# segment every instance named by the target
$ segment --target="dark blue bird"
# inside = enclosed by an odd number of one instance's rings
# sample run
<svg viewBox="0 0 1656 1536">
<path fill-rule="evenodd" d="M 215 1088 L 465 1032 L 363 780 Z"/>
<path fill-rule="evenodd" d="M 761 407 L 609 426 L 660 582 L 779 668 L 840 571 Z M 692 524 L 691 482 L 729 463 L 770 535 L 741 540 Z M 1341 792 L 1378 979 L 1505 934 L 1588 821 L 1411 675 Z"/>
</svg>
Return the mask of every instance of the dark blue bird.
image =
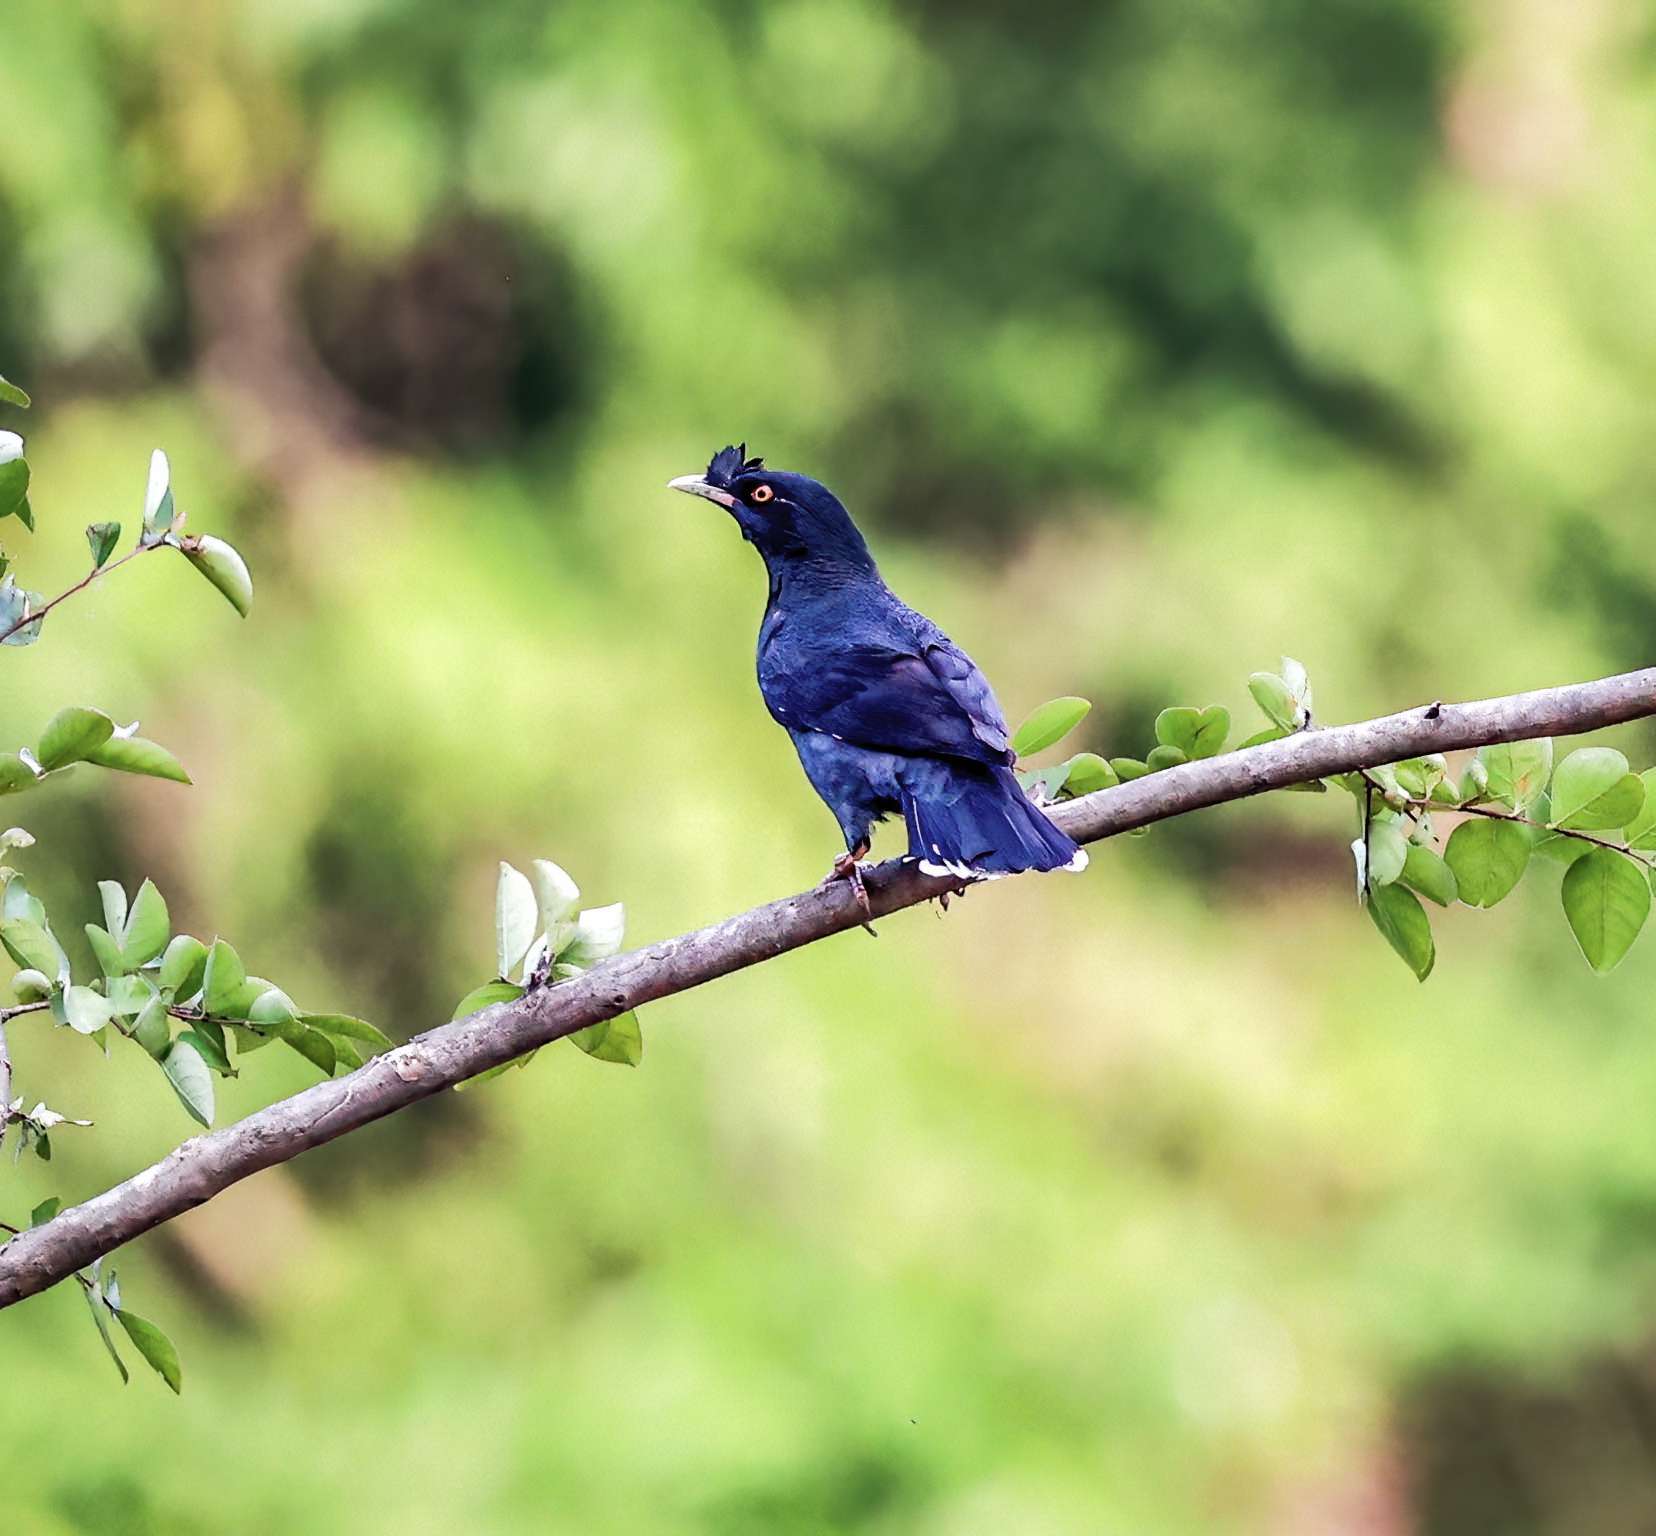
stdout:
<svg viewBox="0 0 1656 1536">
<path fill-rule="evenodd" d="M 927 872 L 982 879 L 1028 870 L 1083 869 L 1088 856 L 1028 799 L 1015 779 L 1009 728 L 985 676 L 936 625 L 901 602 L 884 583 L 858 529 L 838 499 L 823 485 L 803 475 L 766 469 L 760 459 L 746 459 L 744 445 L 717 452 L 704 475 L 675 478 L 670 486 L 724 505 L 763 558 L 769 576 L 769 598 L 758 638 L 758 680 L 766 705 L 795 743 L 806 774 L 841 826 L 848 852 L 835 863 L 834 876 L 851 880 L 861 903 L 868 906 L 857 863 L 869 852 L 872 825 L 890 814 L 903 816 L 911 857 Z"/>
</svg>

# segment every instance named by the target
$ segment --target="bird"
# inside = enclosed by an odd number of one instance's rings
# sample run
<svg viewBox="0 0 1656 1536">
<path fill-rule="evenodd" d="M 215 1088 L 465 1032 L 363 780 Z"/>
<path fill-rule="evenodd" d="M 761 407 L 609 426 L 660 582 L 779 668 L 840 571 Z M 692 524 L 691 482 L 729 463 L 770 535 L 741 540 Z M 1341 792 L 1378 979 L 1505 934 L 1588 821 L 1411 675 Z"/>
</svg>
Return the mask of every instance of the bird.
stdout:
<svg viewBox="0 0 1656 1536">
<path fill-rule="evenodd" d="M 907 858 L 925 872 L 969 883 L 1027 871 L 1082 870 L 1088 855 L 1025 794 L 1014 773 L 1015 755 L 1007 722 L 983 671 L 933 621 L 903 603 L 885 583 L 862 535 L 839 499 L 823 484 L 803 474 L 769 469 L 742 444 L 716 451 L 703 474 L 676 477 L 668 486 L 724 507 L 765 562 L 769 593 L 757 640 L 757 673 L 764 704 L 793 741 L 805 775 L 837 820 L 846 845 L 824 883 L 848 880 L 866 919 L 871 911 L 862 872 L 876 822 L 900 815 L 908 836 Z"/>
</svg>

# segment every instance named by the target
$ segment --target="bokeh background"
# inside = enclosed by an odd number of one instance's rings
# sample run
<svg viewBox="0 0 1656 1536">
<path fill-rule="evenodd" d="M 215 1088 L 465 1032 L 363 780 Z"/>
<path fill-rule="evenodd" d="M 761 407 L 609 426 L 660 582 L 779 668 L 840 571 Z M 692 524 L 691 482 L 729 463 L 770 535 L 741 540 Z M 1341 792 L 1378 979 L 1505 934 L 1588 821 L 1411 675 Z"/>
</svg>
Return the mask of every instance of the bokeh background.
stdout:
<svg viewBox="0 0 1656 1536">
<path fill-rule="evenodd" d="M 5 745 L 30 740 L 59 703 L 96 703 L 178 750 L 195 788 L 86 775 L 16 806 L 53 902 L 91 919 L 97 877 L 157 878 L 182 926 L 226 935 L 302 998 L 414 1033 L 488 973 L 494 861 L 554 856 L 647 942 L 805 885 L 826 867 L 836 839 L 752 681 L 762 575 L 726 519 L 661 488 L 732 438 L 834 484 L 866 525 L 891 583 L 974 651 L 1014 717 L 1056 692 L 1095 699 L 1083 746 L 1142 753 L 1161 704 L 1223 702 L 1247 718 L 1246 673 L 1301 657 L 1326 720 L 1621 671 L 1656 654 L 1649 488 L 1656 465 L 1656 17 L 1634 0 L 1116 0 L 1103 4 L 624 0 L 7 0 L 0 53 L 0 370 L 28 387 L 39 535 L 6 537 L 30 584 L 52 591 L 84 567 L 84 522 L 138 516 L 150 447 L 167 446 L 181 505 L 247 552 L 259 597 L 245 625 L 180 563 L 146 560 L 62 611 L 38 647 L 6 656 Z M 1547 865 L 1494 913 L 1438 913 L 1439 970 L 1419 987 L 1353 905 L 1345 797 L 1275 796 L 1101 848 L 1085 878 L 1019 881 L 828 942 L 645 1011 L 646 1062 L 632 1073 L 559 1049 L 479 1091 L 430 1103 L 243 1186 L 122 1257 L 127 1302 L 170 1328 L 186 1360 L 181 1401 L 146 1373 L 121 1390 L 71 1286 L 0 1317 L 0 1500 L 17 1533 L 1237 1533 L 1634 1533 L 1656 1522 L 1656 946 L 1595 981 L 1573 947 Z M 163 1153 L 192 1127 L 141 1058 L 14 1027 L 20 1090 L 99 1123 L 0 1178 L 7 1220 L 52 1191 L 78 1199 Z M 265 1051 L 220 1096 L 224 1118 L 298 1088 L 310 1069 Z M 1656 738 L 1612 737 L 1644 767 Z"/>
</svg>

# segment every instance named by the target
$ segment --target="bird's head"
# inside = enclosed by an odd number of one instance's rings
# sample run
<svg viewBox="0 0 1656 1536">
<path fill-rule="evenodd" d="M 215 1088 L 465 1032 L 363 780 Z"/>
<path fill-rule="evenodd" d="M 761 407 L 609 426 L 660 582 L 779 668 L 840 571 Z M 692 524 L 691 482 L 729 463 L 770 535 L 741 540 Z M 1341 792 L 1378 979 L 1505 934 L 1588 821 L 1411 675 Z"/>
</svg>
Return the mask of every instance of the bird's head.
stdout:
<svg viewBox="0 0 1656 1536">
<path fill-rule="evenodd" d="M 821 483 L 801 474 L 767 469 L 760 458 L 747 458 L 745 445 L 725 447 L 713 456 L 704 474 L 677 477 L 668 486 L 715 502 L 730 511 L 744 535 L 772 566 L 793 562 L 844 564 L 861 570 L 874 568 L 865 543 L 840 501 Z"/>
</svg>

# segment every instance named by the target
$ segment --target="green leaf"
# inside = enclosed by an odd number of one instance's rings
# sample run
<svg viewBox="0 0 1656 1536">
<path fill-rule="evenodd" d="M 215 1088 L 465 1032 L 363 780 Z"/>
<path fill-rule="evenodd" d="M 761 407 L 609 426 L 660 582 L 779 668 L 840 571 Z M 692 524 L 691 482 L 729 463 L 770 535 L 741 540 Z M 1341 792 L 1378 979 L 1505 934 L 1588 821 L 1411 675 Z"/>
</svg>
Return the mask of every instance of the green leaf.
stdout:
<svg viewBox="0 0 1656 1536">
<path fill-rule="evenodd" d="M 245 1008 L 247 1004 L 239 997 L 248 979 L 240 957 L 231 945 L 220 938 L 215 940 L 206 960 L 203 981 L 203 999 L 205 1011 L 212 1014 L 230 1015 L 232 1008 Z"/>
<path fill-rule="evenodd" d="M 303 1012 L 299 1016 L 300 1022 L 330 1035 L 365 1042 L 378 1051 L 393 1049 L 393 1042 L 372 1023 L 343 1014 Z"/>
<path fill-rule="evenodd" d="M 188 934 L 179 934 L 172 939 L 165 950 L 157 980 L 159 986 L 180 1000 L 191 997 L 203 987 L 208 950 L 199 940 Z"/>
<path fill-rule="evenodd" d="M 83 926 L 95 957 L 103 975 L 111 978 L 125 975 L 128 970 L 117 942 L 99 925 L 89 923 Z"/>
<path fill-rule="evenodd" d="M 452 1016 L 456 1020 L 498 1003 L 513 1001 L 524 995 L 524 989 L 520 986 L 505 981 L 491 981 L 473 989 L 458 1004 Z"/>
<path fill-rule="evenodd" d="M 1553 770 L 1553 744 L 1550 737 L 1481 747 L 1476 755 L 1487 771 L 1487 788 L 1489 795 L 1522 812 L 1529 813 L 1546 789 Z"/>
<path fill-rule="evenodd" d="M 332 1042 L 320 1031 L 295 1023 L 282 1032 L 281 1039 L 294 1050 L 318 1068 L 325 1077 L 331 1077 L 337 1064 L 337 1058 Z"/>
<path fill-rule="evenodd" d="M 154 1058 L 159 1061 L 166 1054 L 170 1041 L 170 1023 L 164 998 L 158 995 L 149 1000 L 138 1014 L 132 1030 L 133 1038 Z"/>
<path fill-rule="evenodd" d="M 19 967 L 40 971 L 51 977 L 63 978 L 67 970 L 66 958 L 56 940 L 43 925 L 29 918 L 8 918 L 0 921 L 0 942 Z"/>
<path fill-rule="evenodd" d="M 625 922 L 625 904 L 615 903 L 602 907 L 583 910 L 579 916 L 572 939 L 558 958 L 571 965 L 588 966 L 619 952 L 624 938 Z"/>
<path fill-rule="evenodd" d="M 177 1038 L 193 1047 L 210 1069 L 224 1075 L 234 1075 L 220 1029 L 217 1039 L 198 1028 L 190 1028 L 181 1032 Z"/>
<path fill-rule="evenodd" d="M 1149 753 L 1145 763 L 1149 772 L 1157 772 L 1184 764 L 1189 760 L 1185 752 L 1178 747 L 1163 744 L 1153 748 Z"/>
<path fill-rule="evenodd" d="M 353 1071 L 364 1065 L 368 1058 L 356 1041 L 346 1037 L 328 1034 L 327 1039 L 334 1051 L 336 1071 Z"/>
<path fill-rule="evenodd" d="M 188 1113 L 204 1127 L 211 1127 L 214 1111 L 214 1093 L 210 1069 L 198 1051 L 182 1037 L 174 1041 L 161 1061 L 163 1071 Z"/>
<path fill-rule="evenodd" d="M 1646 786 L 1639 776 L 1629 772 L 1616 782 L 1609 791 L 1562 823 L 1554 823 L 1570 830 L 1600 830 L 1620 828 L 1639 817 L 1643 807 Z"/>
<path fill-rule="evenodd" d="M 246 617 L 250 610 L 253 598 L 253 586 L 247 566 L 235 548 L 223 540 L 209 535 L 184 540 L 182 548 L 186 556 L 229 601 L 242 617 Z"/>
<path fill-rule="evenodd" d="M 102 711 L 81 707 L 70 707 L 59 711 L 47 725 L 35 752 L 42 769 L 50 771 L 84 759 L 113 735 L 114 722 Z"/>
<path fill-rule="evenodd" d="M 1271 725 L 1257 732 L 1245 739 L 1236 750 L 1244 750 L 1283 739 L 1293 733 L 1280 725 Z"/>
<path fill-rule="evenodd" d="M 29 1003 L 45 1001 L 52 995 L 53 983 L 49 977 L 37 969 L 27 968 L 15 972 L 11 983 L 14 1000 L 19 1003 Z"/>
<path fill-rule="evenodd" d="M 31 1211 L 30 1220 L 30 1229 L 43 1225 L 55 1217 L 61 1206 L 61 1201 L 59 1197 L 53 1196 L 44 1200 Z"/>
<path fill-rule="evenodd" d="M 123 886 L 119 882 L 105 880 L 98 883 L 104 918 L 104 928 L 109 936 L 119 935 L 125 926 L 129 905 Z"/>
<path fill-rule="evenodd" d="M 106 521 L 89 525 L 85 530 L 92 556 L 94 570 L 100 569 L 107 563 L 119 539 L 121 531 L 121 523 Z"/>
<path fill-rule="evenodd" d="M 26 459 L 18 456 L 0 460 L 0 519 L 16 514 L 21 514 L 24 507 L 30 482 L 30 469 Z M 0 434 L 0 439 L 15 439 L 16 434 Z"/>
<path fill-rule="evenodd" d="M 101 1338 L 124 1383 L 129 1381 L 129 1373 L 117 1350 L 106 1323 L 105 1314 L 109 1309 L 95 1283 L 92 1288 L 82 1290 Z"/>
<path fill-rule="evenodd" d="M 1456 878 L 1459 900 L 1472 907 L 1491 908 L 1509 894 L 1522 876 L 1528 864 L 1532 844 L 1525 827 L 1519 823 L 1477 816 L 1462 823 L 1451 834 L 1443 857 Z"/>
<path fill-rule="evenodd" d="M 1079 697 L 1067 696 L 1048 701 L 1031 712 L 1014 734 L 1011 746 L 1016 757 L 1032 755 L 1046 749 L 1067 735 L 1091 710 L 1090 702 Z"/>
<path fill-rule="evenodd" d="M 1369 827 L 1368 836 L 1367 882 L 1370 887 L 1389 885 L 1398 879 L 1404 869 L 1409 843 L 1401 822 L 1397 819 L 1383 820 L 1376 819 Z"/>
<path fill-rule="evenodd" d="M 133 899 L 121 938 L 122 955 L 129 969 L 136 969 L 159 957 L 167 945 L 170 929 L 169 913 L 165 901 L 151 880 L 146 878 Z"/>
<path fill-rule="evenodd" d="M 1070 757 L 1063 766 L 1066 770 L 1062 785 L 1064 791 L 1073 796 L 1081 796 L 1114 786 L 1121 781 L 1106 759 L 1095 753 L 1083 752 Z"/>
<path fill-rule="evenodd" d="M 538 906 L 532 885 L 525 875 L 507 862 L 501 861 L 498 872 L 495 915 L 498 975 L 504 979 L 522 962 L 538 931 Z"/>
<path fill-rule="evenodd" d="M 86 986 L 72 985 L 67 988 L 64 995 L 64 1005 L 67 1022 L 77 1033 L 92 1034 L 107 1025 L 113 1016 L 113 1010 L 105 997 Z"/>
<path fill-rule="evenodd" d="M 1556 832 L 1541 832 L 1533 838 L 1532 849 L 1534 855 L 1567 868 L 1590 851 L 1593 845 L 1583 839 Z"/>
<path fill-rule="evenodd" d="M 1618 750 L 1602 747 L 1589 747 L 1570 752 L 1556 768 L 1550 793 L 1552 824 L 1577 829 L 1598 828 L 1621 825 L 1622 821 L 1607 821 L 1594 814 L 1608 797 L 1613 802 L 1609 808 L 1614 811 L 1627 801 L 1627 792 L 1620 787 L 1630 775 L 1626 757 Z M 1631 819 L 1642 808 L 1642 783 L 1637 798 L 1624 819 Z"/>
<path fill-rule="evenodd" d="M 181 1368 L 177 1350 L 165 1333 L 150 1321 L 123 1309 L 117 1309 L 114 1314 L 130 1339 L 148 1364 L 160 1375 L 175 1394 L 181 1394 Z"/>
<path fill-rule="evenodd" d="M 567 1038 L 590 1056 L 600 1060 L 633 1066 L 640 1064 L 643 1051 L 641 1028 L 635 1011 L 629 1011 L 615 1018 L 572 1033 Z"/>
<path fill-rule="evenodd" d="M 1282 677 L 1272 673 L 1261 671 L 1250 675 L 1248 686 L 1250 694 L 1268 719 L 1286 733 L 1297 730 L 1302 722 L 1294 695 Z"/>
<path fill-rule="evenodd" d="M 21 917 L 29 919 L 44 927 L 47 921 L 44 906 L 30 892 L 23 876 L 13 873 L 0 889 L 0 917 L 9 918 Z"/>
<path fill-rule="evenodd" d="M 538 859 L 531 862 L 530 878 L 538 905 L 538 933 L 550 935 L 573 913 L 579 901 L 580 893 L 574 881 L 561 867 L 549 860 Z"/>
<path fill-rule="evenodd" d="M 1230 728 L 1230 715 L 1222 706 L 1213 705 L 1202 710 L 1184 705 L 1165 709 L 1158 715 L 1155 724 L 1155 735 L 1160 744 L 1178 748 L 1187 759 L 1197 760 L 1217 755 L 1222 749 Z"/>
<path fill-rule="evenodd" d="M 108 769 L 153 777 L 186 784 L 191 783 L 188 773 L 168 750 L 154 742 L 138 736 L 114 736 L 86 754 L 86 761 Z"/>
<path fill-rule="evenodd" d="M 1422 982 L 1429 975 L 1435 962 L 1435 948 L 1428 919 L 1416 896 L 1400 883 L 1372 887 L 1366 903 L 1371 919 L 1390 945 Z"/>
<path fill-rule="evenodd" d="M 0 376 L 0 401 L 9 404 L 22 408 L 28 408 L 31 402 L 28 394 L 21 388 Z"/>
<path fill-rule="evenodd" d="M 1126 783 L 1148 775 L 1151 770 L 1147 762 L 1129 757 L 1120 756 L 1109 759 L 1109 765 L 1121 782 Z"/>
<path fill-rule="evenodd" d="M 174 500 L 170 487 L 170 467 L 166 453 L 158 448 L 152 452 L 145 497 L 143 519 L 143 542 L 154 543 L 173 528 L 177 520 Z"/>
<path fill-rule="evenodd" d="M 1444 859 L 1427 847 L 1410 842 L 1401 875 L 1402 882 L 1440 906 L 1446 907 L 1454 903 L 1458 896 L 1458 883 L 1454 873 Z"/>
<path fill-rule="evenodd" d="M 281 1038 L 287 1038 L 288 1027 L 299 1023 L 299 1010 L 283 990 L 273 986 L 253 983 L 251 978 L 249 984 L 238 990 L 235 999 L 225 1011 L 235 1010 L 232 1016 L 245 1016 L 251 1023 L 272 1030 Z M 254 986 L 254 994 L 250 999 L 247 995 L 249 986 Z"/>
<path fill-rule="evenodd" d="M 1629 847 L 1645 850 L 1656 849 L 1656 768 L 1644 770 L 1640 777 L 1645 789 L 1644 799 L 1640 810 L 1631 820 L 1623 824 L 1623 835 Z"/>
<path fill-rule="evenodd" d="M 11 793 L 33 787 L 38 781 L 36 775 L 16 753 L 0 753 L 0 794 Z"/>
<path fill-rule="evenodd" d="M 1644 870 L 1624 856 L 1607 848 L 1595 848 L 1571 865 L 1562 882 L 1561 895 L 1566 919 L 1588 963 L 1601 974 L 1612 970 L 1625 955 L 1648 918 L 1652 893 Z"/>
<path fill-rule="evenodd" d="M 269 1045 L 278 1038 L 275 1034 L 267 1033 L 255 1028 L 240 1024 L 231 1024 L 230 1031 L 236 1040 L 238 1057 L 244 1056 Z"/>
<path fill-rule="evenodd" d="M 106 980 L 103 991 L 118 1017 L 135 1016 L 156 993 L 154 985 L 147 977 L 140 974 L 128 974 Z"/>
</svg>

